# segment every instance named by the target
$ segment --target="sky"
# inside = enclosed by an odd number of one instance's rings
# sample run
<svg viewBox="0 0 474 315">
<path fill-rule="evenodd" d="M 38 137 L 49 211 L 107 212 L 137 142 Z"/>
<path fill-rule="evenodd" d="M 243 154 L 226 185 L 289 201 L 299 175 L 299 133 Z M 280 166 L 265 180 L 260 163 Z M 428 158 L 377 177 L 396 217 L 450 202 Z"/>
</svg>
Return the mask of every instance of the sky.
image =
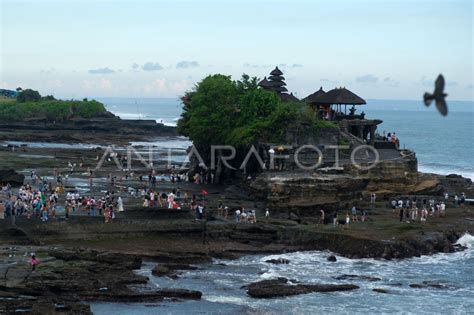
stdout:
<svg viewBox="0 0 474 315">
<path fill-rule="evenodd" d="M 159 1 L 136 0 L 130 1 L 85 1 L 0 0 L 1 20 L 0 57 L 0 88 L 31 88 L 63 98 L 102 97 L 176 97 L 182 95 L 207 75 L 217 73 L 227 74 L 237 79 L 244 73 L 262 78 L 278 65 L 284 73 L 288 89 L 301 99 L 322 87 L 326 90 L 344 86 L 366 99 L 419 99 L 423 93 L 434 89 L 434 81 L 439 73 L 443 74 L 447 82 L 446 90 L 451 100 L 473 100 L 473 0 L 429 0 L 407 1 L 347 0 L 315 1 L 291 0 Z"/>
</svg>

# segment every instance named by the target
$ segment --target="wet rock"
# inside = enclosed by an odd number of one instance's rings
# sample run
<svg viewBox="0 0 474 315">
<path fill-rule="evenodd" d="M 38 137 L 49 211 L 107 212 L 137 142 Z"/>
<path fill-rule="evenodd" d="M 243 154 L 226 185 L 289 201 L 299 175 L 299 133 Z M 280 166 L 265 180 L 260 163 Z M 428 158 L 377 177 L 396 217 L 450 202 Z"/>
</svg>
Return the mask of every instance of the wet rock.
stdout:
<svg viewBox="0 0 474 315">
<path fill-rule="evenodd" d="M 364 280 L 372 282 L 375 281 L 380 281 L 381 279 L 381 278 L 369 276 L 362 275 L 346 274 L 342 274 L 344 275 L 333 277 L 337 280 Z"/>
<path fill-rule="evenodd" d="M 378 293 L 380 293 L 386 294 L 390 293 L 388 290 L 380 288 L 375 288 L 371 290 Z"/>
<path fill-rule="evenodd" d="M 336 256 L 332 255 L 331 255 L 327 257 L 327 261 L 334 262 L 338 261 L 337 260 Z"/>
<path fill-rule="evenodd" d="M 430 281 L 424 281 L 420 284 L 410 284 L 409 286 L 412 288 L 427 288 L 444 289 L 448 289 L 449 287 L 448 285 L 442 284 L 436 282 Z"/>
<path fill-rule="evenodd" d="M 289 264 L 290 262 L 290 260 L 283 258 L 279 258 L 277 259 L 270 259 L 265 261 L 265 262 L 275 264 Z"/>
<path fill-rule="evenodd" d="M 265 280 L 249 284 L 247 287 L 247 294 L 254 298 L 269 298 L 289 296 L 317 292 L 323 292 L 346 291 L 357 289 L 360 287 L 350 284 L 336 285 L 338 284 L 295 284 L 289 283 L 288 279 L 284 278 L 277 278 L 279 279 Z"/>
<path fill-rule="evenodd" d="M 168 267 L 161 265 L 157 265 L 153 268 L 152 273 L 153 275 L 158 277 L 162 277 L 165 276 L 173 279 L 177 279 L 178 277 L 175 271 L 168 268 Z"/>
</svg>

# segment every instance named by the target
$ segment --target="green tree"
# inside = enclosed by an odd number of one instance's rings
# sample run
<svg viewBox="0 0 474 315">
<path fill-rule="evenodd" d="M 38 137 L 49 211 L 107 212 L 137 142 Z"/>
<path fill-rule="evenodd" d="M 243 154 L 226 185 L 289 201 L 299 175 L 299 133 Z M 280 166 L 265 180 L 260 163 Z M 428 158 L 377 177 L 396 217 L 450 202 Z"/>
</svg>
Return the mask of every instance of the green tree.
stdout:
<svg viewBox="0 0 474 315">
<path fill-rule="evenodd" d="M 40 100 L 41 100 L 41 96 L 39 92 L 35 90 L 30 89 L 26 89 L 20 91 L 17 96 L 17 102 L 21 103 L 28 102 L 36 102 Z"/>
</svg>

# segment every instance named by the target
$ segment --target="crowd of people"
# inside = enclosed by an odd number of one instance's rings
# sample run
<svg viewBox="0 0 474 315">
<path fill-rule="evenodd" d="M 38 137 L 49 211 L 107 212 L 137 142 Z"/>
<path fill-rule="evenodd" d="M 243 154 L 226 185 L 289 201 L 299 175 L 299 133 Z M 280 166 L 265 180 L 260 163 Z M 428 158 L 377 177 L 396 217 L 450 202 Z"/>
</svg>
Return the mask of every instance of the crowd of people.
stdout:
<svg viewBox="0 0 474 315">
<path fill-rule="evenodd" d="M 14 225 L 17 217 L 25 217 L 28 219 L 35 217 L 39 218 L 44 222 L 58 219 L 58 209 L 64 209 L 64 217 L 67 221 L 72 214 L 81 214 L 91 216 L 104 216 L 105 223 L 111 222 L 115 217 L 115 211 L 124 211 L 123 201 L 121 197 L 115 198 L 114 192 L 106 192 L 102 197 L 98 198 L 91 196 L 83 196 L 76 192 L 64 192 L 64 186 L 58 185 L 53 189 L 52 184 L 45 179 L 33 178 L 32 182 L 37 184 L 38 188 L 34 190 L 33 186 L 28 183 L 22 186 L 15 192 L 9 184 L 2 185 L 0 192 L 0 219 L 10 218 Z M 64 208 L 59 205 L 60 196 L 64 195 Z"/>
<path fill-rule="evenodd" d="M 400 223 L 401 222 L 407 222 L 407 223 L 419 221 L 424 224 L 426 223 L 429 217 L 446 217 L 447 205 L 449 201 L 449 197 L 448 193 L 444 193 L 444 200 L 437 200 L 433 198 L 428 199 L 424 198 L 420 199 L 416 197 L 410 198 L 399 198 L 390 200 L 393 213 L 398 213 Z M 457 194 L 453 197 L 453 204 L 455 207 L 459 206 L 464 206 L 465 200 L 465 196 L 463 192 L 459 198 Z"/>
<path fill-rule="evenodd" d="M 398 147 L 399 149 L 400 144 L 399 140 L 395 132 L 388 132 L 386 136 L 385 134 L 385 130 L 383 133 L 383 140 L 391 143 L 395 145 L 397 149 Z"/>
<path fill-rule="evenodd" d="M 339 214 L 344 212 L 341 210 L 335 211 L 332 216 L 332 221 L 333 227 L 341 226 L 344 228 L 348 228 L 352 222 L 365 222 L 367 219 L 367 211 L 364 209 L 357 208 L 354 204 L 350 210 L 351 211 L 347 211 L 342 219 L 340 219 Z M 326 217 L 325 212 L 322 208 L 320 211 L 320 216 L 318 224 L 324 224 L 325 219 Z"/>
<path fill-rule="evenodd" d="M 73 215 L 98 216 L 103 217 L 106 223 L 112 222 L 116 217 L 116 213 L 124 211 L 123 193 L 115 195 L 113 191 L 107 191 L 98 197 L 91 194 L 83 195 L 76 191 L 65 191 L 64 178 L 55 168 L 53 180 L 48 181 L 46 177 L 40 177 L 33 170 L 30 175 L 30 181 L 14 191 L 9 184 L 1 185 L 0 198 L 0 218 L 10 217 L 14 224 L 16 217 L 22 216 L 28 218 L 38 217 L 44 222 L 58 219 L 58 210 L 67 221 Z M 127 182 L 123 185 L 127 191 L 130 203 L 135 199 L 140 199 L 142 207 L 158 209 L 162 208 L 192 211 L 195 215 L 196 220 L 201 220 L 207 217 L 207 209 L 205 203 L 205 198 L 208 193 L 203 188 L 200 195 L 180 191 L 183 186 L 173 185 L 174 188 L 157 189 L 156 181 L 168 181 L 174 184 L 186 181 L 200 185 L 204 183 L 214 183 L 214 176 L 212 172 L 198 173 L 191 177 L 186 173 L 172 172 L 160 174 L 150 171 L 150 173 L 138 176 L 126 171 L 119 182 L 126 181 L 132 176 L 142 188 L 133 188 Z M 394 199 L 389 201 L 394 213 L 398 214 L 400 222 L 420 222 L 424 224 L 431 217 L 445 217 L 449 197 L 447 193 L 443 200 L 439 200 L 415 197 Z M 339 209 L 329 219 L 324 210 L 320 208 L 318 224 L 323 224 L 332 222 L 334 226 L 342 225 L 347 228 L 354 222 L 365 222 L 367 218 L 367 211 L 354 205 L 350 208 L 346 207 L 348 211 Z M 234 217 L 236 223 L 248 223 L 252 224 L 257 222 L 257 210 L 249 210 L 242 207 L 230 208 L 220 200 L 217 209 L 217 217 L 224 220 Z M 452 196 L 454 206 L 464 205 L 466 198 L 463 192 L 462 194 Z M 112 186 L 112 190 L 117 188 L 117 177 L 109 174 L 108 183 Z M 370 197 L 370 208 L 375 210 L 376 202 L 376 196 L 373 192 Z M 269 209 L 265 209 L 265 219 L 270 217 Z M 396 139 L 395 133 L 389 133 L 389 139 Z"/>
</svg>

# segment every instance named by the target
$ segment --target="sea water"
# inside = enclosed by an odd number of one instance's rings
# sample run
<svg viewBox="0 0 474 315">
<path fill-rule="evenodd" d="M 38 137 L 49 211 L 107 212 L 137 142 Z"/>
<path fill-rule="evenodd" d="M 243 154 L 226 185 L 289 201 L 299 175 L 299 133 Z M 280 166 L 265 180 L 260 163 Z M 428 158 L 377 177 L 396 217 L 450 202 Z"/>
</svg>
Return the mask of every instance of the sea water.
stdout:
<svg viewBox="0 0 474 315">
<path fill-rule="evenodd" d="M 326 258 L 332 253 L 320 251 L 297 252 L 278 255 L 257 255 L 245 256 L 237 260 L 215 260 L 212 264 L 200 265 L 198 270 L 184 271 L 177 280 L 152 276 L 153 263 L 145 263 L 138 273 L 150 277 L 150 286 L 157 288 L 183 288 L 203 291 L 202 300 L 196 301 L 132 304 L 94 303 L 92 307 L 94 314 L 112 314 L 118 312 L 125 314 L 305 314 L 356 314 L 379 313 L 454 314 L 466 314 L 474 312 L 474 237 L 467 234 L 458 241 L 469 248 L 464 251 L 447 254 L 443 253 L 402 260 L 349 259 L 337 256 L 337 262 L 329 262 Z M 315 293 L 272 299 L 255 299 L 248 296 L 244 286 L 256 281 L 278 278 L 284 277 L 294 282 L 307 283 L 332 283 L 337 284 L 352 283 L 358 285 L 359 289 L 347 292 Z M 334 278 L 344 274 L 352 274 L 380 278 L 380 281 L 354 280 L 338 280 Z M 439 284 L 444 288 L 412 288 L 409 284 L 422 284 L 424 281 Z M 274 265 L 265 261 L 279 258 L 289 259 L 289 264 Z M 378 293 L 372 289 L 384 289 L 388 293 Z"/>
</svg>

